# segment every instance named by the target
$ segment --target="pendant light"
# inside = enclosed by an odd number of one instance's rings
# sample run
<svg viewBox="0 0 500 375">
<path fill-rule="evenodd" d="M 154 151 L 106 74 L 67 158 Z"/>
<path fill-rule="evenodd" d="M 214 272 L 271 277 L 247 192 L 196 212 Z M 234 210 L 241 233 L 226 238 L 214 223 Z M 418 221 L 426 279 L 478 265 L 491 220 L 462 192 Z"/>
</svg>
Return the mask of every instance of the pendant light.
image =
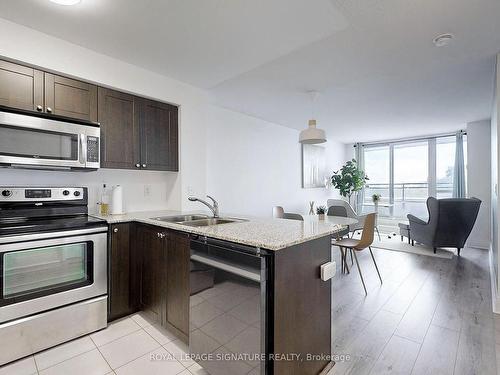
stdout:
<svg viewBox="0 0 500 375">
<path fill-rule="evenodd" d="M 308 91 L 311 97 L 312 107 L 312 118 L 308 122 L 308 128 L 300 132 L 299 143 L 304 144 L 317 144 L 326 142 L 326 136 L 325 131 L 316 127 L 316 121 L 314 118 L 314 102 L 316 98 L 318 93 L 315 91 Z"/>
</svg>

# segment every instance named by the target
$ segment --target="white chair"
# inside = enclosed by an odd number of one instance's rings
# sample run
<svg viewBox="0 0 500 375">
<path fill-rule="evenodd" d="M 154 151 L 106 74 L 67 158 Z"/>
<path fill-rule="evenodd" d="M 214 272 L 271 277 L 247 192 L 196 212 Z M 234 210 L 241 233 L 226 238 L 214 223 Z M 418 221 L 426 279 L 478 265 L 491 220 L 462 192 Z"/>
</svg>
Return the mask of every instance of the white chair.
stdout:
<svg viewBox="0 0 500 375">
<path fill-rule="evenodd" d="M 277 206 L 273 207 L 273 218 L 284 218 L 284 210 L 282 206 Z"/>
</svg>

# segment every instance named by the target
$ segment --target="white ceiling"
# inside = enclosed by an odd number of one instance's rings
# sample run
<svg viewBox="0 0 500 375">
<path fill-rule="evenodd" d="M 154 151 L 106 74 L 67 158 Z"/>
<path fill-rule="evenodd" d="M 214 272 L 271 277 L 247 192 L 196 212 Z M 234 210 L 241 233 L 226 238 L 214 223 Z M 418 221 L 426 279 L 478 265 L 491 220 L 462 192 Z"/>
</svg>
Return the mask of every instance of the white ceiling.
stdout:
<svg viewBox="0 0 500 375">
<path fill-rule="evenodd" d="M 0 17 L 19 23 L 100 52 L 209 90 L 220 105 L 293 128 L 303 129 L 311 112 L 311 102 L 305 90 L 317 90 L 321 92 L 314 107 L 318 125 L 326 129 L 330 138 L 346 142 L 375 140 L 441 132 L 462 128 L 466 122 L 489 117 L 492 104 L 494 57 L 500 50 L 500 0 L 426 0 L 412 1 L 388 0 L 86 0 L 74 7 L 57 6 L 46 0 L 0 0 Z M 447 32 L 456 36 L 449 46 L 437 48 L 431 43 L 434 36 Z"/>
</svg>

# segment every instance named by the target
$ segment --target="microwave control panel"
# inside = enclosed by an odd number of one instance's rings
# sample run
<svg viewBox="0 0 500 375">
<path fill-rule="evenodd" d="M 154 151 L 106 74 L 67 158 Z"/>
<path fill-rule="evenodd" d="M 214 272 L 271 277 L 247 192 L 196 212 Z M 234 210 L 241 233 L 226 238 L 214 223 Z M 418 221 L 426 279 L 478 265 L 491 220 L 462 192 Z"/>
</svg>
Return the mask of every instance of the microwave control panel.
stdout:
<svg viewBox="0 0 500 375">
<path fill-rule="evenodd" d="M 99 163 L 99 137 L 87 136 L 87 162 Z"/>
</svg>

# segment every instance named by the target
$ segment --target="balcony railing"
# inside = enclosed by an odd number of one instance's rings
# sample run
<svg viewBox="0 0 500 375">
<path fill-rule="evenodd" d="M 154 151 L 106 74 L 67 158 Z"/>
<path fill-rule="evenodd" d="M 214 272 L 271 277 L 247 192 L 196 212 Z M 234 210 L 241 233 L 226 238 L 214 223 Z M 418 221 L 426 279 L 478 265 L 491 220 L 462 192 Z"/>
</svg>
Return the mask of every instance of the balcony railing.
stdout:
<svg viewBox="0 0 500 375">
<path fill-rule="evenodd" d="M 416 215 L 427 215 L 425 203 L 429 195 L 429 183 L 394 183 L 394 197 L 392 203 L 390 200 L 390 185 L 385 183 L 371 183 L 366 185 L 364 189 L 364 205 L 373 207 L 372 194 L 381 194 L 379 212 L 380 216 L 387 216 L 400 218 L 405 217 L 409 213 Z M 453 183 L 437 183 L 436 188 L 437 198 L 451 198 L 453 191 Z"/>
</svg>

